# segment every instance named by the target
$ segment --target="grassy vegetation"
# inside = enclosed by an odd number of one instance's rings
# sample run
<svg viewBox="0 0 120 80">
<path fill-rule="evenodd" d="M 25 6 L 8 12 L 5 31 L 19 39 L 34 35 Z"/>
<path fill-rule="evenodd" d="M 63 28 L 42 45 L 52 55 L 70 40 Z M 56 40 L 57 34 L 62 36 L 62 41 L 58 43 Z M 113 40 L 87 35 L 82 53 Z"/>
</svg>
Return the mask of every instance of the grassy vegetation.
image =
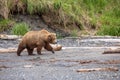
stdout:
<svg viewBox="0 0 120 80">
<path fill-rule="evenodd" d="M 120 33 L 119 29 L 118 29 L 120 26 L 120 0 L 18 0 L 20 1 L 19 4 L 17 4 L 18 9 L 22 9 L 25 8 L 27 12 L 28 13 L 32 15 L 35 14 L 43 14 L 49 16 L 51 14 L 53 14 L 52 17 L 58 17 L 56 21 L 58 21 L 58 24 L 63 26 L 68 27 L 68 24 L 75 24 L 76 26 L 76 23 L 79 24 L 80 29 L 86 29 L 86 28 L 98 30 L 97 35 L 114 35 L 118 36 Z M 12 7 L 16 4 L 15 3 L 10 1 L 15 1 L 13 0 L 7 0 L 9 1 L 8 3 L 12 2 L 11 3 L 13 4 Z M 23 7 L 23 5 L 26 5 L 26 7 Z M 72 31 L 73 33 L 71 34 L 74 34 L 74 31 Z M 70 27 L 74 27 L 73 25 Z M 11 6 L 10 9 L 12 9 Z M 10 3 L 8 6 L 9 7 Z"/>
<path fill-rule="evenodd" d="M 116 36 L 120 36 L 120 27 L 119 26 L 113 27 L 115 26 L 103 25 L 100 30 L 99 30 L 97 34 L 100 35 L 107 35 Z"/>
<path fill-rule="evenodd" d="M 37 13 L 41 13 L 45 12 L 48 8 L 49 7 L 48 2 L 47 0 L 27 0 L 27 11 L 31 14 Z"/>
<path fill-rule="evenodd" d="M 78 31 L 74 29 L 71 33 L 72 38 L 73 37 L 77 37 L 78 36 L 77 33 Z"/>
<path fill-rule="evenodd" d="M 110 9 L 106 9 L 100 18 L 100 20 L 102 24 L 100 28 L 100 29 L 97 34 L 102 35 L 107 35 L 116 36 L 120 36 L 120 8 L 119 10 L 120 5 L 120 1 L 118 0 L 113 0 L 115 1 L 111 1 L 111 5 L 110 2 L 108 5 Z"/>
<path fill-rule="evenodd" d="M 13 27 L 11 31 L 12 34 L 17 35 L 23 35 L 30 30 L 28 25 L 25 23 L 16 23 Z"/>
<path fill-rule="evenodd" d="M 0 32 L 7 30 L 5 29 L 10 29 L 10 26 L 11 28 L 14 23 L 14 21 L 7 19 L 1 19 L 0 22 Z"/>
</svg>

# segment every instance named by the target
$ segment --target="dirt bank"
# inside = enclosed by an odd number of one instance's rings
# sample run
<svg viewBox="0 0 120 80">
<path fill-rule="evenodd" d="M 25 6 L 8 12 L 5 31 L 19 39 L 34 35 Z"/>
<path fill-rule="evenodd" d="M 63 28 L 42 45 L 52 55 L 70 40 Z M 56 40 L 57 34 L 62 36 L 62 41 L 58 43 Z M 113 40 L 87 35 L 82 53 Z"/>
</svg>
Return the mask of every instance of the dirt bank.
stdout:
<svg viewBox="0 0 120 80">
<path fill-rule="evenodd" d="M 35 15 L 22 15 L 18 14 L 20 15 L 12 15 L 12 21 L 13 19 L 16 23 L 23 22 L 24 22 L 28 24 L 31 30 L 37 30 L 46 29 L 52 32 L 55 32 L 56 33 L 58 37 L 63 37 L 70 36 L 70 34 L 67 30 L 63 30 L 65 29 L 59 27 L 55 27 L 46 23 L 42 17 L 43 16 Z M 10 31 L 9 29 L 4 31 L 1 33 L 10 34 L 11 34 L 11 30 Z"/>
</svg>

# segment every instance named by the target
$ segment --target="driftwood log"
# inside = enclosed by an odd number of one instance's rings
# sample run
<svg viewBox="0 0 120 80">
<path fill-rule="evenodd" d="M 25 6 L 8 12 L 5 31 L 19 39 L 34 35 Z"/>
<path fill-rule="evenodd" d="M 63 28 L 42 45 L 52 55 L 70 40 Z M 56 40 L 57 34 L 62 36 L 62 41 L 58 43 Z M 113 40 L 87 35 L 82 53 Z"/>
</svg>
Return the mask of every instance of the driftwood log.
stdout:
<svg viewBox="0 0 120 80">
<path fill-rule="evenodd" d="M 79 69 L 75 71 L 80 72 L 85 72 L 98 71 L 118 71 L 120 69 L 116 68 L 92 68 L 90 69 Z"/>
<path fill-rule="evenodd" d="M 120 53 L 120 48 L 116 49 L 112 49 L 106 50 L 102 53 L 105 54 L 114 54 L 118 53 L 116 54 Z"/>
</svg>

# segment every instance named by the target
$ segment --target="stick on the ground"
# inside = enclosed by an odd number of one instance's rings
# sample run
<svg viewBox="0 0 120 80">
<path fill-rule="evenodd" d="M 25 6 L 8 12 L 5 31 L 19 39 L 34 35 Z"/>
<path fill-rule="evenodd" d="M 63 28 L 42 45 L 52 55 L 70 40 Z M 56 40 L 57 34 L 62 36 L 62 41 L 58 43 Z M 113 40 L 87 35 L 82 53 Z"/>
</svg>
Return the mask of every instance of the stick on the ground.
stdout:
<svg viewBox="0 0 120 80">
<path fill-rule="evenodd" d="M 116 68 L 92 68 L 90 69 L 79 69 L 75 71 L 80 72 L 85 72 L 98 71 L 118 71 L 120 69 Z"/>
</svg>

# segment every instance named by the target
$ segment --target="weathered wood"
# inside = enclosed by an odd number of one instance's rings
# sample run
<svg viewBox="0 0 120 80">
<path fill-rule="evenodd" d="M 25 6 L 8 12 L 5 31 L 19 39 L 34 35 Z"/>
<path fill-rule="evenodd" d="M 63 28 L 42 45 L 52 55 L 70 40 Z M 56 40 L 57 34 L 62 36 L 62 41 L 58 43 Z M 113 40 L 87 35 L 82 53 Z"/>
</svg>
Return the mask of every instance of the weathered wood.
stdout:
<svg viewBox="0 0 120 80">
<path fill-rule="evenodd" d="M 0 49 L 0 53 L 12 53 L 17 52 L 17 48 L 12 48 L 14 49 Z"/>
<path fill-rule="evenodd" d="M 118 71 L 120 69 L 116 68 L 92 68 L 90 69 L 79 69 L 75 71 L 80 72 L 85 72 L 98 71 Z"/>
<path fill-rule="evenodd" d="M 0 39 L 7 40 L 17 39 L 21 39 L 22 37 L 23 36 L 12 35 L 0 34 Z"/>
<path fill-rule="evenodd" d="M 113 49 L 115 50 L 109 49 L 111 50 L 106 50 L 102 53 L 105 54 L 113 54 L 120 53 L 120 48 L 118 49 Z"/>
</svg>

